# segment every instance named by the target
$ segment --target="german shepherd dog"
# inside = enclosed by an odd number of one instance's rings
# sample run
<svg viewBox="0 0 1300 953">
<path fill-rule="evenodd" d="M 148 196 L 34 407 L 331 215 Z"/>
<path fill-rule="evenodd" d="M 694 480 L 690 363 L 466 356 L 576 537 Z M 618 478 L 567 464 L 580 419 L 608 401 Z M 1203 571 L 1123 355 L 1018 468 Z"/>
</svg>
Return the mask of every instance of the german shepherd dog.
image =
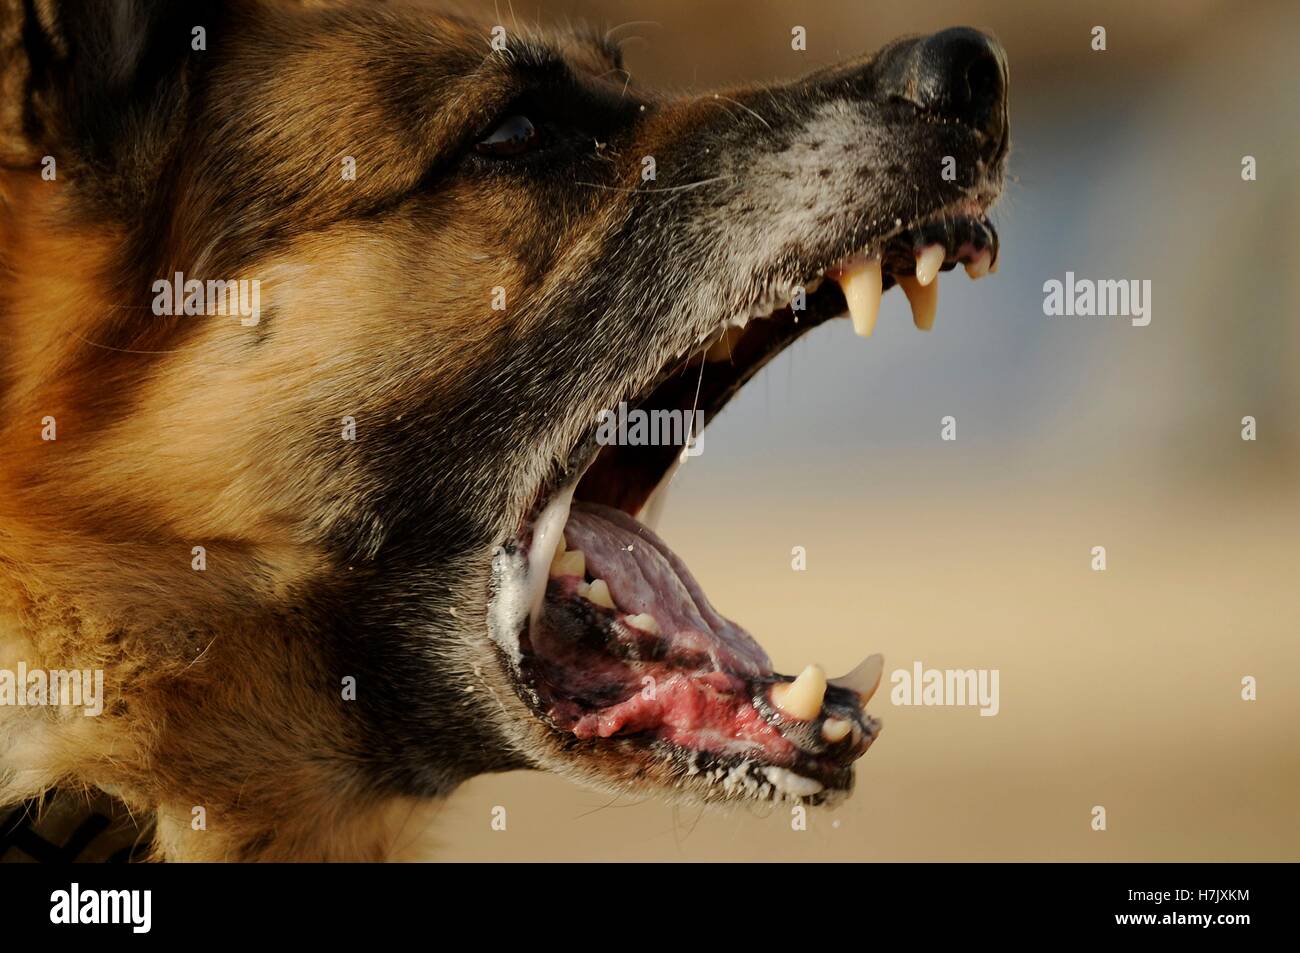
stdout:
<svg viewBox="0 0 1300 953">
<path fill-rule="evenodd" d="M 616 45 L 598 31 L 517 29 L 411 2 L 0 0 L 0 674 L 0 806 L 56 789 L 108 792 L 153 823 L 152 854 L 161 859 L 375 859 L 395 856 L 401 828 L 475 774 L 532 767 L 600 787 L 702 801 L 833 800 L 852 788 L 852 767 L 880 730 L 864 708 L 881 675 L 878 655 L 844 677 L 778 675 L 752 636 L 717 613 L 670 548 L 637 518 L 689 447 L 600 440 L 611 407 L 714 415 L 758 369 L 806 331 L 845 313 L 869 335 L 884 291 L 901 285 L 920 328 L 934 321 L 936 273 L 961 263 L 976 278 L 996 266 L 998 239 L 985 214 L 1001 190 L 1008 144 L 1006 55 L 994 40 L 966 27 L 908 40 L 790 83 L 667 99 L 631 84 Z M 35 690 L 40 672 L 103 675 L 102 712 Z"/>
</svg>

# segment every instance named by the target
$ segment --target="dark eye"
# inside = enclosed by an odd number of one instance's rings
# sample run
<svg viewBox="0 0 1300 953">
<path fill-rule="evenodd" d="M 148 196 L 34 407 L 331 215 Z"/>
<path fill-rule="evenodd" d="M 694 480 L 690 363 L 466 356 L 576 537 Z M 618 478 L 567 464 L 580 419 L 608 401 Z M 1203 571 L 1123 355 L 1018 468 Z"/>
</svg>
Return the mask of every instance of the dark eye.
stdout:
<svg viewBox="0 0 1300 953">
<path fill-rule="evenodd" d="M 527 117 L 515 114 L 507 117 L 486 137 L 476 144 L 475 149 L 480 154 L 496 158 L 507 158 L 524 154 L 539 145 L 540 135 L 532 123 Z"/>
</svg>

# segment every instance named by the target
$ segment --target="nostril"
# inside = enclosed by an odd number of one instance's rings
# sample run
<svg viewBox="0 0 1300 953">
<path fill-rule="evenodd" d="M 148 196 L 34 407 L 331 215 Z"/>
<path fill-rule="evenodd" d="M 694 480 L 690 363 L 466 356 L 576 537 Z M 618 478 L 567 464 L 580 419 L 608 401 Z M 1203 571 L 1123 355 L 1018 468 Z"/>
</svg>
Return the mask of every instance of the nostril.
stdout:
<svg viewBox="0 0 1300 953">
<path fill-rule="evenodd" d="M 977 108 L 988 108 L 995 105 L 1001 99 L 1001 77 L 998 63 L 991 53 L 973 59 L 966 72 L 965 81 L 969 104 Z"/>
<path fill-rule="evenodd" d="M 922 39 L 912 51 L 906 96 L 924 108 L 991 131 L 999 122 L 1006 93 L 1003 64 L 1005 55 L 996 40 L 971 28 L 952 28 Z"/>
</svg>

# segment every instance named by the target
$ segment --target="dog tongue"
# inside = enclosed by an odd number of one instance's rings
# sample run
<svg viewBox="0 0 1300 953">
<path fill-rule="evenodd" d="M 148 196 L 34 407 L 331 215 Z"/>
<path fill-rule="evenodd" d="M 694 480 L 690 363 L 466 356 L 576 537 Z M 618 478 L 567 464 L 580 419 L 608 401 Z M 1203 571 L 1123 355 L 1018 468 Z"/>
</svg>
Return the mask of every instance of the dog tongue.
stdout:
<svg viewBox="0 0 1300 953">
<path fill-rule="evenodd" d="M 681 559 L 652 531 L 620 510 L 596 504 L 574 502 L 565 529 L 567 547 L 584 551 L 588 575 L 604 580 L 618 610 L 633 616 L 651 616 L 662 634 L 667 657 L 708 655 L 715 667 L 744 677 L 771 673 L 771 663 L 765 652 L 746 631 L 717 613 Z"/>
<path fill-rule="evenodd" d="M 652 531 L 618 509 L 574 501 L 564 526 L 564 548 L 555 550 L 546 581 L 545 599 L 528 631 L 523 663 L 536 700 L 553 726 L 582 740 L 632 734 L 691 751 L 744 759 L 755 758 L 769 766 L 765 783 L 786 794 L 811 795 L 824 789 L 818 773 L 841 771 L 868 748 L 879 727 L 862 709 L 879 679 L 880 656 L 873 656 L 846 677 L 830 685 L 819 667 L 810 665 L 793 681 L 772 671 L 766 652 L 742 629 L 717 613 L 680 559 Z M 543 552 L 555 539 L 543 533 Z"/>
</svg>

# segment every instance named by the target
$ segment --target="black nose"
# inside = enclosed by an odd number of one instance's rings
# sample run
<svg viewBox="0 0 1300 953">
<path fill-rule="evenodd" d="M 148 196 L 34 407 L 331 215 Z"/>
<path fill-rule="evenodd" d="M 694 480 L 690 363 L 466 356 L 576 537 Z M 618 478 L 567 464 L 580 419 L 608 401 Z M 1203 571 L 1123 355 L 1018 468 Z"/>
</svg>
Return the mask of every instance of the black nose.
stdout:
<svg viewBox="0 0 1300 953">
<path fill-rule="evenodd" d="M 916 40 L 911 47 L 898 50 L 883 78 L 891 92 L 932 113 L 952 118 L 997 136 L 1005 119 L 1007 68 L 1005 51 L 995 39 L 969 27 L 956 27 Z"/>
</svg>

